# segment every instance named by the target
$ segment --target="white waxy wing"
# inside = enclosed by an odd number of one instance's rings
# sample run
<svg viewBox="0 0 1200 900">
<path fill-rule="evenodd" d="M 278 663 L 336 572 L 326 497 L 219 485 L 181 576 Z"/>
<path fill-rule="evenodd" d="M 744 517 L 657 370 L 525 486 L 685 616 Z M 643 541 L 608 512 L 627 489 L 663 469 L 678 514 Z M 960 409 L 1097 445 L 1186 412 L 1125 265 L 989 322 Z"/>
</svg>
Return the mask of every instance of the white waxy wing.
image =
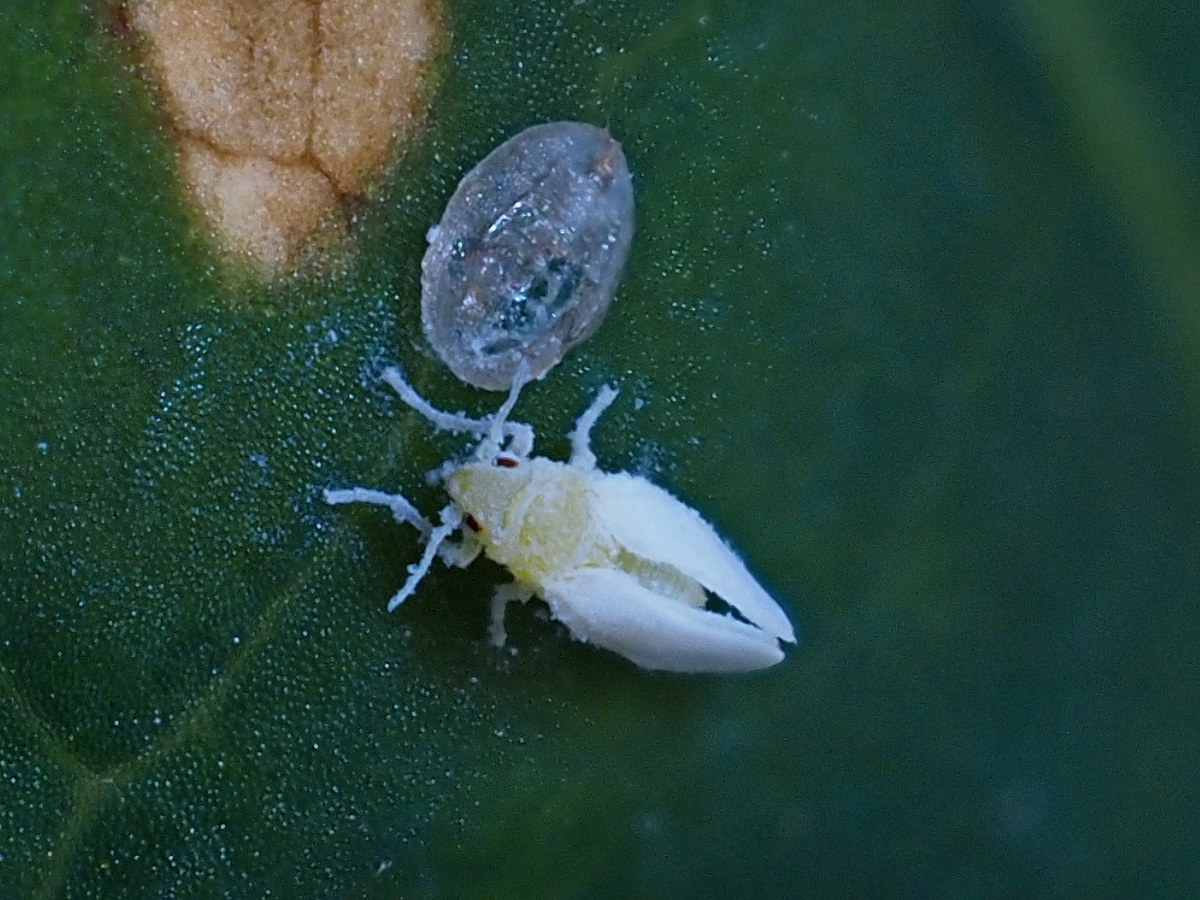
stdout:
<svg viewBox="0 0 1200 900">
<path fill-rule="evenodd" d="M 772 636 L 788 642 L 795 642 L 794 630 L 785 613 L 758 583 L 735 552 L 698 513 L 664 490 L 641 478 L 625 473 L 598 473 L 590 484 L 595 493 L 597 517 L 621 546 L 642 559 L 668 565 L 694 579 Z"/>
<path fill-rule="evenodd" d="M 710 612 L 653 592 L 628 573 L 615 568 L 587 567 L 573 570 L 540 586 L 539 592 L 549 605 L 553 617 L 565 625 L 574 638 L 615 652 L 648 669 L 679 672 L 730 672 L 747 671 L 771 666 L 784 658 L 775 636 L 725 615 Z"/>
</svg>

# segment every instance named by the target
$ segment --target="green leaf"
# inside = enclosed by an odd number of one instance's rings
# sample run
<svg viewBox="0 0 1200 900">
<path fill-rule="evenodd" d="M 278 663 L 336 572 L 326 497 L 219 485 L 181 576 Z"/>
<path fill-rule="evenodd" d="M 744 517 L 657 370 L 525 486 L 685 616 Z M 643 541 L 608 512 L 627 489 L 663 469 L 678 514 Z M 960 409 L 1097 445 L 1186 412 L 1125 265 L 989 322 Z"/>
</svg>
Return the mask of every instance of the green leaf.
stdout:
<svg viewBox="0 0 1200 900">
<path fill-rule="evenodd" d="M 925 6 L 603 0 L 449 5 L 450 55 L 439 63 L 427 128 L 363 210 L 346 267 L 260 288 L 227 278 L 182 198 L 159 112 L 104 4 L 8 0 L 0 32 L 0 897 L 1012 896 L 1195 893 L 1196 677 L 1198 490 L 1194 308 L 1197 187 L 1195 29 L 1152 3 Z M 572 641 L 532 605 L 512 614 L 512 654 L 486 644 L 487 595 L 504 572 L 484 563 L 465 573 L 439 568 L 395 615 L 383 608 L 420 550 L 414 534 L 369 508 L 323 506 L 320 488 L 359 483 L 404 490 L 430 511 L 441 501 L 420 477 L 463 446 L 431 433 L 377 382 L 381 367 L 397 361 L 438 405 L 486 413 L 499 399 L 457 383 L 421 342 L 418 305 L 424 235 L 462 174 L 505 136 L 558 117 L 606 124 L 623 143 L 635 175 L 639 228 L 619 297 L 601 331 L 521 400 L 546 455 L 564 455 L 566 430 L 602 382 L 623 392 L 595 435 L 602 466 L 649 475 L 715 520 L 791 613 L 805 637 L 782 665 L 748 678 L 664 677 Z"/>
</svg>

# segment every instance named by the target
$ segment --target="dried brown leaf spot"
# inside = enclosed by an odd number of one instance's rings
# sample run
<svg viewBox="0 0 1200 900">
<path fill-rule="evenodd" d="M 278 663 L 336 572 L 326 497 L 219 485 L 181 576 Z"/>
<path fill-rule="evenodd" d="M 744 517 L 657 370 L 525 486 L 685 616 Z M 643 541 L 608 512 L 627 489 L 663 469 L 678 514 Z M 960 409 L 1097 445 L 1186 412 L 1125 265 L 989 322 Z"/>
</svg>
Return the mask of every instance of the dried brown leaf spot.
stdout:
<svg viewBox="0 0 1200 900">
<path fill-rule="evenodd" d="M 441 35 L 435 0 L 128 0 L 129 22 L 140 36 L 178 143 L 183 177 L 225 248 L 248 259 L 265 276 L 274 276 L 296 265 L 300 248 L 319 227 L 344 231 L 343 198 L 362 190 L 365 182 L 387 164 L 393 145 L 414 134 L 423 108 L 422 81 Z"/>
</svg>

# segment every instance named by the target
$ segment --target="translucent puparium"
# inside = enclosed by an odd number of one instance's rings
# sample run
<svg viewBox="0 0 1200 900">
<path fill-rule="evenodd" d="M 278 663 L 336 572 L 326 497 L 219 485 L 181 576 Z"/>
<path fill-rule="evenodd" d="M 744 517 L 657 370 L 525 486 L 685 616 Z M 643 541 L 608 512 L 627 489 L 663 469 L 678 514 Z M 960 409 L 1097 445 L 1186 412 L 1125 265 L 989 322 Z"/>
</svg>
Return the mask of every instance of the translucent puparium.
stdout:
<svg viewBox="0 0 1200 900">
<path fill-rule="evenodd" d="M 499 146 L 463 178 L 431 236 L 422 267 L 422 318 L 425 335 L 444 362 L 463 380 L 485 389 L 508 390 L 522 362 L 533 379 L 545 374 L 569 349 L 595 332 L 612 300 L 634 231 L 632 181 L 622 149 L 607 131 L 585 123 L 559 122 L 532 127 Z"/>
</svg>

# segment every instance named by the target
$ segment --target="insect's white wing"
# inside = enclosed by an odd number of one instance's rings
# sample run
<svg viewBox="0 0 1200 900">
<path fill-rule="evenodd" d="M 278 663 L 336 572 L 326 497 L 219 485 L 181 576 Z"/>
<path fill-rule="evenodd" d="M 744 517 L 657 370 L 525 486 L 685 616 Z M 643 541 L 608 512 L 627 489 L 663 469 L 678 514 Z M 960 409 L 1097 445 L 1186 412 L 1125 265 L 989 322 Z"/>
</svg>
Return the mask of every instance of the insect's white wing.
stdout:
<svg viewBox="0 0 1200 900">
<path fill-rule="evenodd" d="M 561 577 L 542 584 L 539 591 L 548 604 L 554 618 L 562 622 L 575 638 L 618 653 L 647 669 L 681 672 L 735 672 L 765 668 L 784 658 L 775 636 L 725 615 L 707 611 L 651 591 L 629 574 L 616 568 L 588 567 L 565 572 Z"/>
<path fill-rule="evenodd" d="M 788 642 L 795 642 L 794 630 L 785 613 L 758 583 L 738 556 L 699 514 L 667 492 L 644 479 L 624 473 L 598 474 L 591 485 L 595 493 L 597 516 L 619 544 L 635 555 L 654 562 L 669 565 L 695 580 L 735 608 L 739 613 L 771 635 Z"/>
</svg>

